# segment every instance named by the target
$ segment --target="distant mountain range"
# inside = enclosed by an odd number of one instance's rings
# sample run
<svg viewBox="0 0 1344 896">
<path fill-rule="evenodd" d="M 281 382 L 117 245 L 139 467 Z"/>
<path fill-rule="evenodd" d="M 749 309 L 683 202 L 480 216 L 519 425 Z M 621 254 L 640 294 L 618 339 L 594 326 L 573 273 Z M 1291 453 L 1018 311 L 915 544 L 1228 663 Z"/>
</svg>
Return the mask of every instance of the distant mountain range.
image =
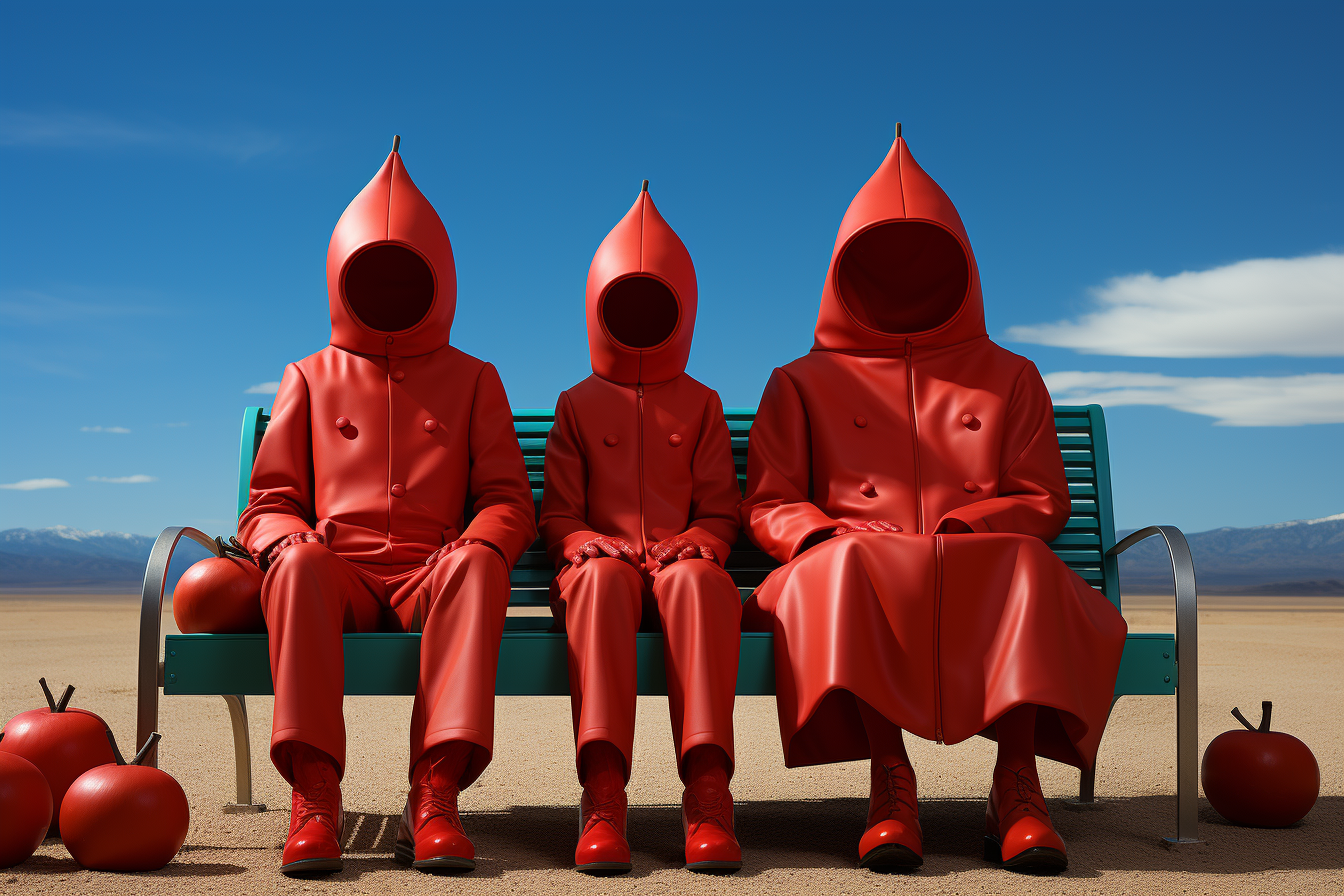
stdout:
<svg viewBox="0 0 1344 896">
<path fill-rule="evenodd" d="M 1344 594 L 1344 513 L 1318 519 L 1293 521 L 1246 528 L 1223 528 L 1187 535 L 1201 592 L 1300 595 Z M 1120 558 L 1122 590 L 1137 593 L 1170 590 L 1172 573 L 1163 539 L 1155 536 L 1127 550 Z M 1133 531 L 1125 529 L 1118 538 Z"/>
<path fill-rule="evenodd" d="M 1223 528 L 1187 535 L 1195 561 L 1198 584 L 1204 592 L 1289 595 L 1344 594 L 1344 513 L 1327 517 L 1246 528 Z M 138 590 L 154 538 L 123 533 L 86 532 L 62 526 L 33 530 L 19 528 L 0 531 L 0 588 Z M 1171 588 L 1170 562 L 1161 538 L 1151 538 L 1120 555 L 1122 590 L 1133 593 L 1165 592 Z M 170 583 L 191 563 L 207 554 L 199 546 L 190 543 L 180 547 L 169 574 Z"/>
</svg>

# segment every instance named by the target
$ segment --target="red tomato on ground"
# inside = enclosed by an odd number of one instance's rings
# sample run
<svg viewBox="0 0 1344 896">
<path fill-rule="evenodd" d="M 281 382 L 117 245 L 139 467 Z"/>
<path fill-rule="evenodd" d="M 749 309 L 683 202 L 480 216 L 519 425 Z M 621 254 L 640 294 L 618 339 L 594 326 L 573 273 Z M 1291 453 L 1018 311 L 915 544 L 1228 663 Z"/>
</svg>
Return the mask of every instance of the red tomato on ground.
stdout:
<svg viewBox="0 0 1344 896">
<path fill-rule="evenodd" d="M 1247 730 L 1235 729 L 1219 734 L 1206 749 L 1201 766 L 1201 780 L 1206 795 L 1214 809 L 1227 820 L 1240 825 L 1263 827 L 1285 827 L 1300 821 L 1315 804 L 1320 788 L 1319 766 L 1312 752 L 1302 741 L 1288 734 L 1269 730 L 1272 704 L 1265 700 L 1260 728 L 1253 728 L 1236 707 L 1231 711 Z"/>
<path fill-rule="evenodd" d="M 53 806 L 50 789 L 40 770 L 29 761 L 14 753 L 0 752 L 0 869 L 21 863 L 31 856 L 45 837 L 52 819 Z"/>
<path fill-rule="evenodd" d="M 61 826 L 66 847 L 81 866 L 93 870 L 120 871 L 150 871 L 163 867 L 176 855 L 185 840 L 189 826 L 189 807 L 183 789 L 172 776 L 159 769 L 138 765 L 161 736 L 154 732 L 131 763 L 126 764 L 118 754 L 116 763 L 97 767 L 83 774 L 71 785 L 61 809 Z"/>
<path fill-rule="evenodd" d="M 50 834 L 59 834 L 59 813 L 63 797 L 71 783 L 84 772 L 96 766 L 114 762 L 115 757 L 107 738 L 107 725 L 98 715 L 84 710 L 67 708 L 75 686 L 68 686 L 59 701 L 54 699 L 44 679 L 39 679 L 49 707 L 20 713 L 4 726 L 0 750 L 23 757 L 39 769 L 49 786 L 53 805 Z"/>
</svg>

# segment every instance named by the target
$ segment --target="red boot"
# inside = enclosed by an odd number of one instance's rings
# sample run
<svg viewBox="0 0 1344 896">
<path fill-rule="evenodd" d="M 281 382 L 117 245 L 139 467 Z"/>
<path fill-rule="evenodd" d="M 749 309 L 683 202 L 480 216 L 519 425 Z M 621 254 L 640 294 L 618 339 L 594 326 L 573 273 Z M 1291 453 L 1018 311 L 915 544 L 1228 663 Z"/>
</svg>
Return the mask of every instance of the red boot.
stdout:
<svg viewBox="0 0 1344 896">
<path fill-rule="evenodd" d="M 922 865 L 922 831 L 919 823 L 915 776 L 910 764 L 903 762 L 888 765 L 878 761 L 872 761 L 870 803 L 866 831 L 859 844 L 860 866 L 882 871 L 910 870 Z"/>
<path fill-rule="evenodd" d="M 1036 774 L 1028 767 L 1018 769 L 996 764 L 986 818 L 985 860 L 1001 863 L 1009 869 L 1038 873 L 1054 873 L 1067 868 L 1066 846 L 1051 824 Z"/>
<path fill-rule="evenodd" d="M 732 872 L 741 869 L 741 848 L 734 834 L 733 801 L 727 785 L 727 774 L 721 771 L 718 775 L 703 775 L 695 779 L 684 791 L 682 805 L 683 827 L 686 839 L 685 848 L 687 869 L 695 872 L 712 873 Z"/>
<path fill-rule="evenodd" d="M 576 871 L 597 875 L 625 873 L 631 870 L 631 853 L 626 837 L 627 799 L 624 788 L 609 793 L 603 798 L 598 797 L 585 786 L 581 799 L 580 835 L 575 855 Z"/>
<path fill-rule="evenodd" d="M 282 855 L 281 872 L 290 876 L 342 871 L 343 866 L 341 852 L 341 840 L 343 832 L 343 814 L 338 770 L 328 757 L 313 750 L 293 750 L 290 768 L 293 786 L 290 827 Z"/>
<path fill-rule="evenodd" d="M 397 862 L 423 871 L 462 870 L 469 871 L 475 869 L 474 846 L 464 831 L 458 811 L 459 781 L 471 751 L 468 745 L 464 751 L 443 751 L 434 756 L 427 756 L 418 763 L 415 776 L 399 826 L 393 855 Z"/>
</svg>

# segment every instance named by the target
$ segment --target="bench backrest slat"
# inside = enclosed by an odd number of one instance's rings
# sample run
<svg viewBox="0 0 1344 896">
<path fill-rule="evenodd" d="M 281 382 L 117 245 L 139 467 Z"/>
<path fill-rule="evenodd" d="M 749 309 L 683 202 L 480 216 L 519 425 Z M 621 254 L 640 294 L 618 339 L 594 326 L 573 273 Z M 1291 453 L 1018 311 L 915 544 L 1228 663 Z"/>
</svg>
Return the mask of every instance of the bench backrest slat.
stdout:
<svg viewBox="0 0 1344 896">
<path fill-rule="evenodd" d="M 1120 603 L 1117 560 L 1104 554 L 1115 542 L 1110 466 L 1104 417 L 1099 405 L 1054 407 L 1055 423 L 1072 501 L 1072 514 L 1062 534 L 1049 545 L 1062 560 L 1119 608 Z M 534 502 L 539 508 L 544 478 L 543 465 L 546 436 L 554 419 L 552 410 L 520 409 L 514 411 L 514 424 L 532 486 Z M 554 571 L 539 540 L 527 551 L 511 573 L 513 606 L 546 606 Z M 726 565 L 745 599 L 778 564 L 741 535 Z M 251 467 L 270 417 L 262 407 L 250 407 L 245 410 L 240 446 L 238 492 L 238 508 L 240 515 L 248 502 Z M 726 408 L 725 414 L 732 438 L 732 451 L 740 486 L 745 486 L 747 445 L 755 408 Z"/>
</svg>

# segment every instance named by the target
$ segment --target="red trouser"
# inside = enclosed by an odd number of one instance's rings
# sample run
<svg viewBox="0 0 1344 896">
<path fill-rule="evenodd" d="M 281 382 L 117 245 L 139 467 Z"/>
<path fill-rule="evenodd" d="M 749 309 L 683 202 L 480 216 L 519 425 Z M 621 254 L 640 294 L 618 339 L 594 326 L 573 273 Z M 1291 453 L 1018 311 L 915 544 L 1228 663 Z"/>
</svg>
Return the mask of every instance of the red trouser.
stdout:
<svg viewBox="0 0 1344 896">
<path fill-rule="evenodd" d="M 508 570 L 499 555 L 489 547 L 469 544 L 448 554 L 431 567 L 421 565 L 385 567 L 392 575 L 381 575 L 347 561 L 321 544 L 305 543 L 287 548 L 270 568 L 263 583 L 261 601 L 267 624 L 275 697 L 271 754 L 274 762 L 281 744 L 298 740 L 333 756 L 344 772 L 345 758 L 343 632 L 422 631 L 419 674 L 410 732 L 410 767 L 429 748 L 456 739 L 477 746 L 460 786 L 466 786 L 488 766 L 493 744 L 494 696 L 499 650 L 510 593 Z"/>
<path fill-rule="evenodd" d="M 733 759 L 733 708 L 738 668 L 741 609 L 740 594 L 728 574 L 715 563 L 701 559 L 678 560 L 649 578 L 624 561 L 599 557 L 565 570 L 559 578 L 560 592 L 553 605 L 557 617 L 563 619 L 568 638 L 569 673 L 577 755 L 590 742 L 607 741 L 623 753 L 628 778 L 633 745 L 636 702 L 636 636 L 644 617 L 646 630 L 662 630 L 672 730 L 679 762 L 691 748 L 704 744 L 717 745 Z"/>
</svg>

